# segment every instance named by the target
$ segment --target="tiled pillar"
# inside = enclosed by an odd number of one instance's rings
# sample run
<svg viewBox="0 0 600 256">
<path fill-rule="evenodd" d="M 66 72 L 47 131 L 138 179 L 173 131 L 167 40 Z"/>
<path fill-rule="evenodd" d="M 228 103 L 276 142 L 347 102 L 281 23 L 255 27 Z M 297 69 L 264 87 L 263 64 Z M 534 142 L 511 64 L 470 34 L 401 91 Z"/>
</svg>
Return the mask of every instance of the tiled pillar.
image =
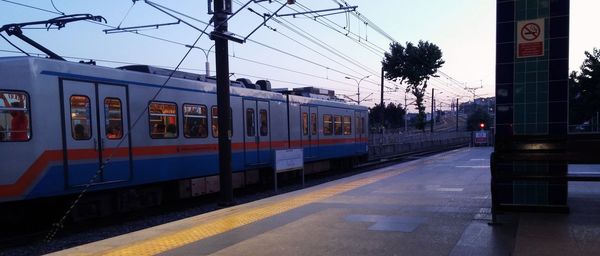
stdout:
<svg viewBox="0 0 600 256">
<path fill-rule="evenodd" d="M 567 163 L 549 160 L 501 160 L 523 155 L 567 152 L 565 146 L 567 137 L 568 115 L 568 54 L 569 32 L 569 0 L 497 0 L 496 89 L 496 136 L 495 151 L 498 161 L 495 169 L 497 173 L 495 200 L 505 208 L 522 209 L 529 207 L 562 207 L 566 208 L 567 182 L 556 178 L 567 177 Z M 532 57 L 518 56 L 519 40 L 523 29 L 518 25 L 520 21 L 530 21 L 543 19 L 543 55 Z M 549 179 L 519 179 L 525 176 L 552 177 Z"/>
</svg>

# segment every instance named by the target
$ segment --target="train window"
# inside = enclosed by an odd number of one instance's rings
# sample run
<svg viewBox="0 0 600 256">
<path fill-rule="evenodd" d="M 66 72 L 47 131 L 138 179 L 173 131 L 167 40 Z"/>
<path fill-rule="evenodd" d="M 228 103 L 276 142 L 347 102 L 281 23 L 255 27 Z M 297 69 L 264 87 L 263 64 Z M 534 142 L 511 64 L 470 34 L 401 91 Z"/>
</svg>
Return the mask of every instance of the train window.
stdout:
<svg viewBox="0 0 600 256">
<path fill-rule="evenodd" d="M 311 126 L 311 134 L 313 135 L 317 135 L 317 117 L 316 113 L 311 113 L 311 118 L 310 122 Z"/>
<path fill-rule="evenodd" d="M 183 104 L 184 122 L 184 136 L 187 138 L 206 138 L 208 135 L 208 126 L 207 111 L 207 107 L 203 105 L 187 104 Z"/>
<path fill-rule="evenodd" d="M 334 121 L 335 135 L 341 135 L 342 133 L 342 117 L 337 115 L 335 116 L 334 117 Z"/>
<path fill-rule="evenodd" d="M 213 137 L 217 138 L 219 134 L 218 129 L 218 110 L 217 106 L 212 106 L 211 109 L 211 126 Z M 230 109 L 230 116 L 229 120 L 230 126 L 229 137 L 232 137 L 233 133 L 233 121 L 232 116 L 233 112 L 231 108 Z"/>
<path fill-rule="evenodd" d="M 168 138 L 174 138 L 178 137 L 177 116 L 177 107 L 175 103 L 157 102 L 151 102 L 149 105 L 149 118 L 150 134 L 151 138 L 155 139 Z"/>
<path fill-rule="evenodd" d="M 268 117 L 267 112 L 265 109 L 261 109 L 259 113 L 260 117 L 260 136 L 267 136 L 268 134 Z"/>
<path fill-rule="evenodd" d="M 254 109 L 248 108 L 246 111 L 246 135 L 250 137 L 255 136 L 255 116 Z"/>
<path fill-rule="evenodd" d="M 366 130 L 365 129 L 365 118 L 363 117 L 361 117 L 361 134 L 365 134 Z"/>
<path fill-rule="evenodd" d="M 306 112 L 303 112 L 302 115 L 302 130 L 303 135 L 308 135 L 309 131 L 308 124 L 308 117 Z"/>
<path fill-rule="evenodd" d="M 86 96 L 82 96 L 74 95 L 70 97 L 71 121 L 71 130 L 73 139 L 78 140 L 86 140 L 90 139 L 92 134 L 91 125 L 91 112 L 90 99 Z"/>
<path fill-rule="evenodd" d="M 122 107 L 120 99 L 116 98 L 105 98 L 104 102 L 105 120 L 105 133 L 107 139 L 121 139 L 123 135 L 122 133 L 123 129 L 122 112 Z"/>
<path fill-rule="evenodd" d="M 356 116 L 356 133 L 358 134 L 362 134 L 362 121 L 360 117 L 358 116 Z"/>
<path fill-rule="evenodd" d="M 343 116 L 343 134 L 346 135 L 350 135 L 352 132 L 351 116 Z"/>
<path fill-rule="evenodd" d="M 326 135 L 331 135 L 333 132 L 333 127 L 332 116 L 327 114 L 326 114 L 324 115 L 323 116 L 323 134 Z"/>
<path fill-rule="evenodd" d="M 10 142 L 19 141 L 27 141 L 31 138 L 29 100 L 27 94 L 23 92 L 5 91 L 0 91 L 0 141 Z"/>
</svg>

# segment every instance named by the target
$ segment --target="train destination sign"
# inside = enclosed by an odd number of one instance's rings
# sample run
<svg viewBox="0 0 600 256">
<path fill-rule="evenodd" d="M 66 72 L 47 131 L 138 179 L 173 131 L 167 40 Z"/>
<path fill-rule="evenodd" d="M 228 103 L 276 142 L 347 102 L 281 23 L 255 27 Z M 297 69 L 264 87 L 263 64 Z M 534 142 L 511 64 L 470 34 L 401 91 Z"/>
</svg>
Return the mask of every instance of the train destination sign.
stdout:
<svg viewBox="0 0 600 256">
<path fill-rule="evenodd" d="M 517 33 L 517 58 L 539 57 L 544 55 L 544 18 L 538 19 L 518 21 L 516 33 Z"/>
</svg>

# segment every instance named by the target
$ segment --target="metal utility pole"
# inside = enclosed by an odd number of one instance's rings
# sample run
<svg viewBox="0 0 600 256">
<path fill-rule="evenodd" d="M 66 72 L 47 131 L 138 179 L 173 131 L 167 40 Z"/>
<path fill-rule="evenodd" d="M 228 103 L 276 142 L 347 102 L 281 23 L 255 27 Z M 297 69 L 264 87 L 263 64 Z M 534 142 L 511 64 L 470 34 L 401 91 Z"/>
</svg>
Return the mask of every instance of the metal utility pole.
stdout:
<svg viewBox="0 0 600 256">
<path fill-rule="evenodd" d="M 408 122 L 407 117 L 408 116 L 407 109 L 407 96 L 405 91 L 404 96 L 405 94 L 405 98 L 404 111 L 405 109 L 404 121 L 405 125 L 404 130 L 405 134 L 407 131 L 407 126 Z"/>
<path fill-rule="evenodd" d="M 456 112 L 456 130 L 458 133 L 459 129 L 459 112 L 458 114 L 459 108 L 459 100 L 457 97 L 456 102 L 455 108 Z"/>
<path fill-rule="evenodd" d="M 229 206 L 235 204 L 233 199 L 232 176 L 232 167 L 231 162 L 232 158 L 230 116 L 231 118 L 230 97 L 229 65 L 228 58 L 228 40 L 242 44 L 256 31 L 279 12 L 286 4 L 294 4 L 295 0 L 288 0 L 275 12 L 265 19 L 260 25 L 244 38 L 239 37 L 227 31 L 228 29 L 228 16 L 237 14 L 241 10 L 245 9 L 247 5 L 253 2 L 258 3 L 266 0 L 254 1 L 250 1 L 233 14 L 232 11 L 232 0 L 208 0 L 209 6 L 211 2 L 214 2 L 214 13 L 209 8 L 209 13 L 214 14 L 213 19 L 215 28 L 211 34 L 211 39 L 215 41 L 215 55 L 217 90 L 218 122 L 219 159 L 220 195 L 221 196 L 219 204 L 225 206 Z M 354 9 L 357 7 L 341 7 L 340 9 L 345 10 Z M 311 13 L 322 12 L 320 11 L 311 11 Z M 360 86 L 362 79 L 357 83 Z"/>
<path fill-rule="evenodd" d="M 219 171 L 220 183 L 220 204 L 226 206 L 234 205 L 232 182 L 232 170 L 231 161 L 232 157 L 231 142 L 229 134 L 230 128 L 229 116 L 231 115 L 230 110 L 230 86 L 229 73 L 228 50 L 228 40 L 222 37 L 214 36 L 212 38 L 215 42 L 215 57 L 216 69 L 217 91 L 218 121 L 219 163 L 220 173 Z M 228 29 L 227 18 L 230 12 L 228 10 L 231 6 L 231 0 L 218 0 L 214 2 L 214 19 L 215 29 L 214 33 L 222 34 L 226 33 Z"/>
<path fill-rule="evenodd" d="M 382 123 L 381 132 L 382 134 L 383 132 L 383 128 L 385 124 L 385 120 L 384 109 L 385 109 L 384 102 L 384 70 L 382 66 L 381 71 L 381 97 L 380 104 L 382 108 L 382 110 L 380 113 L 380 119 Z"/>
<path fill-rule="evenodd" d="M 432 97 L 431 114 L 431 133 L 435 132 L 434 131 L 434 111 L 435 104 L 434 99 L 435 101 L 434 94 L 435 90 L 436 89 L 432 88 Z"/>
</svg>

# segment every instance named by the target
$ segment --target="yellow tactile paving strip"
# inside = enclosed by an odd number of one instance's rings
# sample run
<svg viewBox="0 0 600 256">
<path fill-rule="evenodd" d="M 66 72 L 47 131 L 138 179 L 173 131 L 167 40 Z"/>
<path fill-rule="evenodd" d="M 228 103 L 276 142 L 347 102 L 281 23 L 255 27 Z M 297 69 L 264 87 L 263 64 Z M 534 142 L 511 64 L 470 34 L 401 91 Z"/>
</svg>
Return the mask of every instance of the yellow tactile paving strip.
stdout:
<svg viewBox="0 0 600 256">
<path fill-rule="evenodd" d="M 402 168 L 380 173 L 375 175 L 357 180 L 335 185 L 297 196 L 284 199 L 280 201 L 263 206 L 228 215 L 181 230 L 170 233 L 164 233 L 157 237 L 137 242 L 119 247 L 99 253 L 98 255 L 133 255 L 137 256 L 146 255 L 154 255 L 184 246 L 209 237 L 223 233 L 248 224 L 265 219 L 284 212 L 346 192 L 381 180 L 415 168 L 417 164 L 413 164 Z"/>
</svg>

